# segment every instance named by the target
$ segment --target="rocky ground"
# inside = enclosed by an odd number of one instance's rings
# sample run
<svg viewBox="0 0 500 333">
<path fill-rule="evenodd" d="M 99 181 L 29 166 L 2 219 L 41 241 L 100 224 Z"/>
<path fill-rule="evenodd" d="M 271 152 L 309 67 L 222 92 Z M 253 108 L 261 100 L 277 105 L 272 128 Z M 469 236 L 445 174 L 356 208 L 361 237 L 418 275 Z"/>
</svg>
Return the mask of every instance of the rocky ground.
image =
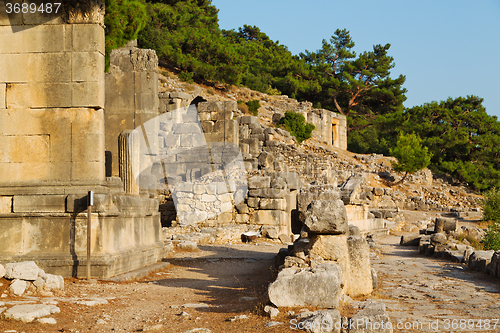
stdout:
<svg viewBox="0 0 500 333">
<path fill-rule="evenodd" d="M 173 252 L 166 260 L 171 264 L 139 281 L 118 283 L 106 281 L 90 283 L 74 279 L 66 279 L 64 294 L 51 297 L 3 297 L 1 307 L 8 308 L 16 304 L 48 304 L 57 306 L 61 311 L 48 316 L 55 319 L 56 324 L 42 324 L 36 321 L 25 323 L 2 318 L 0 322 L 0 332 L 129 332 L 146 331 L 169 332 L 287 332 L 294 331 L 290 321 L 296 317 L 289 312 L 299 313 L 302 309 L 280 309 L 280 313 L 272 319 L 263 311 L 267 286 L 272 281 L 275 272 L 273 267 L 275 255 L 283 245 L 262 241 L 256 244 L 236 244 L 201 246 L 198 251 Z M 462 265 L 420 255 L 415 247 L 403 247 L 399 245 L 400 234 L 377 237 L 378 246 L 372 254 L 372 265 L 378 272 L 378 289 L 370 296 L 355 299 L 351 307 L 340 308 L 342 315 L 350 317 L 367 298 L 384 303 L 396 332 L 464 332 L 468 331 L 491 332 L 500 330 L 500 284 L 483 273 L 470 272 Z M 412 212 L 406 217 L 409 221 L 422 218 L 424 213 Z M 8 280 L 2 280 L 1 293 L 8 286 Z M 266 327 L 271 322 L 282 323 L 272 327 Z"/>
</svg>

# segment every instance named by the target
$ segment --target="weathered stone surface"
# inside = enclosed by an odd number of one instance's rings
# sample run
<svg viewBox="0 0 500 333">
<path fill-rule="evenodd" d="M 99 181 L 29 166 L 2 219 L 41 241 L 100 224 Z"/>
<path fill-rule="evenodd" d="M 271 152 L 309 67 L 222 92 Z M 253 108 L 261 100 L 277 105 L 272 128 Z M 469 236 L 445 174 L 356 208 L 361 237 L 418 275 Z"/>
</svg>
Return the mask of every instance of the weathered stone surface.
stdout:
<svg viewBox="0 0 500 333">
<path fill-rule="evenodd" d="M 277 308 L 267 305 L 264 308 L 264 312 L 266 312 L 269 316 L 272 320 L 273 319 L 278 316 L 280 311 Z"/>
<path fill-rule="evenodd" d="M 318 256 L 326 260 L 336 262 L 340 267 L 343 273 L 342 276 L 342 283 L 344 286 L 344 290 L 348 291 L 350 283 L 350 264 L 347 239 L 347 235 L 313 235 L 307 245 L 307 249 L 310 255 Z"/>
<path fill-rule="evenodd" d="M 259 167 L 263 169 L 273 169 L 274 155 L 264 151 L 259 155 L 258 159 Z"/>
<path fill-rule="evenodd" d="M 9 291 L 14 295 L 17 296 L 21 296 L 26 290 L 28 286 L 27 282 L 23 280 L 17 279 L 15 279 L 11 284 L 9 287 Z"/>
<path fill-rule="evenodd" d="M 310 316 L 303 320 L 300 324 L 296 321 L 291 321 L 291 329 L 295 328 L 294 324 L 296 324 L 298 328 L 302 327 L 305 332 L 312 333 L 341 333 L 341 316 L 339 311 L 335 309 L 329 309 L 327 310 L 322 310 L 314 311 Z"/>
<path fill-rule="evenodd" d="M 261 232 L 264 237 L 267 237 L 273 239 L 278 239 L 279 235 L 280 235 L 280 231 L 278 227 L 270 226 L 266 225 L 261 228 Z"/>
<path fill-rule="evenodd" d="M 348 230 L 347 214 L 345 206 L 341 200 L 313 200 L 308 207 L 305 213 L 305 219 L 304 223 L 308 230 L 314 233 L 325 234 L 345 234 Z"/>
<path fill-rule="evenodd" d="M 436 244 L 445 244 L 447 241 L 447 236 L 441 233 L 436 233 L 432 235 L 431 234 L 430 242 L 431 240 L 431 244 L 435 245 Z"/>
<path fill-rule="evenodd" d="M 341 189 L 341 197 L 345 204 L 354 204 L 358 203 L 359 199 L 362 189 L 362 185 L 365 181 L 365 175 L 357 173 L 351 176 L 344 184 Z"/>
<path fill-rule="evenodd" d="M 403 235 L 402 237 L 401 235 L 400 245 L 405 246 L 418 246 L 420 242 L 421 236 L 422 235 Z"/>
<path fill-rule="evenodd" d="M 336 186 L 332 185 L 313 185 L 311 186 L 305 186 L 301 188 L 297 196 L 297 207 L 300 213 L 305 213 L 310 203 L 314 200 L 336 200 L 340 199 L 340 191 Z"/>
<path fill-rule="evenodd" d="M 250 189 L 254 189 L 269 188 L 270 186 L 271 178 L 267 176 L 263 177 L 259 176 L 255 176 L 248 179 L 248 188 Z"/>
<path fill-rule="evenodd" d="M 436 217 L 435 222 L 435 230 L 434 228 L 435 233 L 451 232 L 455 232 L 457 229 L 457 224 L 455 219 L 449 218 L 440 217 Z"/>
<path fill-rule="evenodd" d="M 260 209 L 269 210 L 285 210 L 286 208 L 286 201 L 287 200 L 283 199 L 261 198 L 260 202 Z"/>
<path fill-rule="evenodd" d="M 491 261 L 492 257 L 495 252 L 494 250 L 490 250 L 488 251 L 474 251 L 470 256 L 468 259 L 468 266 L 469 270 L 472 270 L 484 272 L 486 267 Z"/>
<path fill-rule="evenodd" d="M 5 278 L 10 279 L 19 279 L 33 281 L 38 277 L 40 269 L 35 262 L 31 261 L 26 261 L 28 262 L 10 263 L 6 264 L 5 268 L 6 270 Z"/>
<path fill-rule="evenodd" d="M 6 272 L 6 271 L 5 267 L 1 264 L 0 265 L 0 278 L 3 278 L 5 276 Z"/>
<path fill-rule="evenodd" d="M 363 295 L 369 295 L 373 290 L 373 282 L 371 276 L 370 249 L 367 241 L 359 236 L 352 236 L 347 238 L 348 251 L 349 255 L 350 270 L 349 274 L 350 282 L 347 294 L 352 297 Z"/>
<path fill-rule="evenodd" d="M 263 225 L 273 225 L 275 226 L 286 225 L 286 220 L 287 216 L 286 212 L 279 210 L 258 210 L 254 216 L 254 221 L 256 224 Z"/>
<path fill-rule="evenodd" d="M 30 304 L 31 305 L 16 305 L 4 312 L 4 316 L 9 319 L 19 320 L 23 322 L 30 322 L 37 318 L 43 317 L 55 313 L 59 313 L 60 309 L 54 305 L 50 305 L 38 304 L 34 305 Z"/>
<path fill-rule="evenodd" d="M 362 333 L 380 332 L 381 333 L 393 333 L 393 325 L 384 325 L 382 328 L 382 323 L 387 323 L 391 321 L 386 311 L 385 305 L 382 303 L 378 303 L 374 301 L 368 301 L 364 303 L 364 308 L 355 315 L 350 318 L 350 322 L 355 324 L 350 327 L 349 332 Z M 380 329 L 374 329 L 378 327 Z"/>
<path fill-rule="evenodd" d="M 296 269 L 292 268 L 283 269 L 278 275 L 277 280 L 270 284 L 268 290 L 270 301 L 278 307 L 315 306 L 329 308 L 338 308 L 341 289 L 342 271 L 339 265 L 332 263 L 323 263 L 311 269 L 297 271 Z"/>
<path fill-rule="evenodd" d="M 58 275 L 49 274 L 45 274 L 43 278 L 44 282 L 44 288 L 48 290 L 63 290 L 64 288 L 64 280 L 62 276 Z"/>
</svg>

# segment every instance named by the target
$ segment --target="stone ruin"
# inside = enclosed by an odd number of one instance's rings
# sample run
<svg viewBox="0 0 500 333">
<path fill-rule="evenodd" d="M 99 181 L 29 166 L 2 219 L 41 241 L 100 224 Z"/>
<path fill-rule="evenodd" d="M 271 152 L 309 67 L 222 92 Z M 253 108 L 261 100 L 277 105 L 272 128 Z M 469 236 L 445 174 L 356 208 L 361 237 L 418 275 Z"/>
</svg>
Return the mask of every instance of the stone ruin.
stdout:
<svg viewBox="0 0 500 333">
<path fill-rule="evenodd" d="M 92 215 L 92 276 L 105 278 L 155 263 L 163 256 L 163 246 L 158 201 L 145 192 L 135 196 L 125 194 L 121 180 L 115 177 L 106 177 L 105 162 L 106 132 L 104 56 L 104 4 L 97 0 L 63 3 L 61 11 L 48 19 L 42 14 L 19 14 L 14 21 L 9 20 L 4 10 L 0 10 L 0 143 L 0 240 L 0 262 L 33 260 L 48 273 L 66 276 L 84 276 L 86 263 L 87 209 L 87 193 L 91 190 L 96 194 Z M 134 90 L 134 98 L 139 102 L 147 97 Z M 134 88 L 141 89 L 139 82 Z"/>
<path fill-rule="evenodd" d="M 211 233 L 220 228 L 235 227 L 237 231 L 257 231 L 268 237 L 289 242 L 301 229 L 297 197 L 305 176 L 290 169 L 281 153 L 285 146 L 283 138 L 291 139 L 288 132 L 261 124 L 256 116 L 239 116 L 236 101 L 207 101 L 196 94 L 178 92 L 158 93 L 158 59 L 154 51 L 139 49 L 132 43 L 111 53 L 109 73 L 104 74 L 104 5 L 99 0 L 87 0 L 76 5 L 65 3 L 60 13 L 48 19 L 33 14 L 19 15 L 21 19 L 13 22 L 4 14 L 0 18 L 0 33 L 4 42 L 0 48 L 0 138 L 2 148 L 0 155 L 0 238 L 5 245 L 0 252 L 0 262 L 32 260 L 48 272 L 65 276 L 83 276 L 86 264 L 87 209 L 87 193 L 92 190 L 95 194 L 92 218 L 92 277 L 109 277 L 157 262 L 164 254 L 161 225 Z M 346 118 L 327 110 L 312 109 L 310 103 L 302 102 L 300 112 L 316 127 L 313 137 L 337 148 L 346 149 Z M 370 217 L 364 207 L 355 203 L 346 209 L 350 219 L 364 221 Z M 278 98 L 277 103 L 291 103 L 289 99 Z M 373 223 L 360 229 L 367 230 L 374 227 Z"/>
</svg>

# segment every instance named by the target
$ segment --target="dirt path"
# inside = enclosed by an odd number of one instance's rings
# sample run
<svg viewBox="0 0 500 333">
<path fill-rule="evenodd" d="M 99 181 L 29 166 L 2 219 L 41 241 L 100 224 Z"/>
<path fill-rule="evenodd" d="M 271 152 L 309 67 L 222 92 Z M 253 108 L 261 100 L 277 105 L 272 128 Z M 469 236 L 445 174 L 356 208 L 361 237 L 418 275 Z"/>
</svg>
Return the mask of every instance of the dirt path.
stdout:
<svg viewBox="0 0 500 333">
<path fill-rule="evenodd" d="M 23 303 L 43 303 L 56 304 L 62 312 L 51 315 L 58 324 L 23 323 L 0 319 L 0 332 L 14 330 L 18 332 L 128 332 L 148 331 L 184 333 L 189 332 L 293 332 L 288 323 L 293 317 L 286 313 L 289 309 L 281 309 L 280 315 L 272 320 L 262 313 L 267 286 L 273 279 L 273 267 L 275 255 L 283 245 L 265 243 L 258 245 L 241 245 L 201 246 L 198 252 L 175 252 L 167 259 L 171 265 L 139 281 L 130 283 L 99 282 L 90 284 L 77 280 L 66 280 L 65 294 L 55 297 L 43 297 L 1 298 L 6 307 Z M 419 255 L 415 247 L 399 247 L 399 236 L 385 236 L 378 239 L 381 252 L 378 259 L 372 260 L 372 265 L 379 273 L 379 288 L 369 298 L 385 303 L 396 332 L 467 332 L 471 331 L 488 332 L 500 331 L 500 323 L 493 329 L 500 316 L 500 283 L 483 274 L 468 272 L 463 266 Z M 268 328 L 267 323 L 277 320 L 281 325 Z M 227 319 L 243 315 L 247 318 L 231 321 Z M 344 314 L 353 314 L 356 310 L 343 309 Z M 86 304 L 74 304 L 79 301 L 92 301 Z M 9 284 L 4 280 L 1 290 Z M 297 312 L 301 309 L 291 309 Z"/>
<path fill-rule="evenodd" d="M 400 236 L 385 236 L 379 239 L 382 253 L 380 259 L 372 260 L 372 265 L 379 273 L 380 284 L 374 296 L 385 303 L 391 319 L 396 328 L 401 327 L 394 332 L 469 332 L 473 331 L 484 332 L 500 332 L 500 282 L 483 273 L 468 271 L 464 265 L 456 264 L 441 260 L 420 255 L 415 247 L 403 247 L 399 245 Z M 412 327 L 416 329 L 403 329 Z"/>
</svg>

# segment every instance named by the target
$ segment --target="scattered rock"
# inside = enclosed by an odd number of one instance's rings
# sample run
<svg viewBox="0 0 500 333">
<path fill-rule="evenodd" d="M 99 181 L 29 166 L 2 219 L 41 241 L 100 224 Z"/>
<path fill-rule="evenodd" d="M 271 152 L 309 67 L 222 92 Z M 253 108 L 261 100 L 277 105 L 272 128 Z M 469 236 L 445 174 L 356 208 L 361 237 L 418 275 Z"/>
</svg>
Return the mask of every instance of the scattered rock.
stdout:
<svg viewBox="0 0 500 333">
<path fill-rule="evenodd" d="M 233 322 L 237 321 L 242 320 L 250 318 L 246 315 L 238 315 L 240 316 L 235 316 L 228 319 L 227 320 L 227 321 L 232 322 Z"/>
<path fill-rule="evenodd" d="M 269 322 L 266 325 L 267 329 L 268 328 L 284 324 L 283 322 L 273 321 Z"/>
<path fill-rule="evenodd" d="M 363 309 L 356 314 L 350 319 L 350 323 L 356 324 L 349 328 L 349 333 L 366 333 L 371 332 L 392 333 L 393 329 L 392 325 L 387 325 L 383 326 L 382 323 L 387 323 L 391 321 L 388 315 L 384 304 L 373 301 L 366 301 L 363 305 Z M 380 329 L 375 330 L 376 327 Z"/>
<path fill-rule="evenodd" d="M 328 309 L 330 310 L 321 310 L 313 312 L 313 314 L 304 320 L 301 324 L 305 331 L 309 333 L 322 333 L 331 332 L 340 333 L 341 329 L 341 316 L 339 310 Z"/>
<path fill-rule="evenodd" d="M 90 306 L 103 305 L 108 304 L 108 301 L 105 299 L 95 299 L 91 300 L 79 300 L 74 302 L 74 304 L 81 305 Z"/>
<path fill-rule="evenodd" d="M 196 242 L 192 241 L 182 241 L 177 244 L 177 247 L 184 250 L 193 251 L 199 248 Z"/>
<path fill-rule="evenodd" d="M 279 315 L 279 310 L 277 308 L 267 305 L 264 308 L 264 312 L 266 312 L 269 316 L 272 320 L 273 319 Z"/>
<path fill-rule="evenodd" d="M 96 324 L 100 325 L 107 324 L 107 322 L 103 319 L 98 319 L 96 322 Z"/>
<path fill-rule="evenodd" d="M 38 321 L 38 322 L 42 324 L 57 324 L 57 321 L 53 318 L 40 318 L 36 320 Z"/>
<path fill-rule="evenodd" d="M 28 285 L 26 281 L 18 279 L 15 279 L 11 284 L 9 287 L 9 292 L 16 296 L 20 296 L 23 295 L 26 290 Z"/>
<path fill-rule="evenodd" d="M 211 333 L 211 330 L 210 330 L 206 328 L 196 328 L 183 332 L 184 333 Z"/>
<path fill-rule="evenodd" d="M 344 204 L 341 200 L 313 200 L 308 207 L 305 213 L 305 225 L 309 231 L 320 234 L 345 234 L 348 230 L 347 213 Z"/>
<path fill-rule="evenodd" d="M 155 324 L 157 325 L 152 325 L 144 326 L 142 329 L 143 332 L 158 331 L 164 329 L 164 325 L 160 324 Z"/>
<path fill-rule="evenodd" d="M 180 306 L 182 307 L 180 308 L 206 308 L 211 307 L 207 304 L 201 303 L 188 303 Z"/>
<path fill-rule="evenodd" d="M 10 263 L 6 264 L 5 267 L 6 272 L 5 274 L 5 278 L 10 280 L 17 279 L 23 280 L 32 281 L 36 280 L 39 274 L 40 269 L 35 262 L 31 261 L 26 261 L 28 262 Z"/>
<path fill-rule="evenodd" d="M 29 304 L 27 305 L 16 305 L 4 312 L 5 318 L 10 319 L 19 320 L 23 322 L 30 322 L 37 318 L 43 317 L 54 313 L 58 313 L 61 311 L 57 306 L 53 305 L 35 304 L 37 305 Z"/>
<path fill-rule="evenodd" d="M 309 269 L 304 269 L 298 270 L 294 268 L 284 268 L 278 275 L 277 279 L 269 285 L 268 290 L 270 301 L 277 307 L 315 306 L 329 308 L 337 308 L 339 304 L 342 276 L 342 270 L 339 265 L 332 263 L 324 263 Z"/>
</svg>

